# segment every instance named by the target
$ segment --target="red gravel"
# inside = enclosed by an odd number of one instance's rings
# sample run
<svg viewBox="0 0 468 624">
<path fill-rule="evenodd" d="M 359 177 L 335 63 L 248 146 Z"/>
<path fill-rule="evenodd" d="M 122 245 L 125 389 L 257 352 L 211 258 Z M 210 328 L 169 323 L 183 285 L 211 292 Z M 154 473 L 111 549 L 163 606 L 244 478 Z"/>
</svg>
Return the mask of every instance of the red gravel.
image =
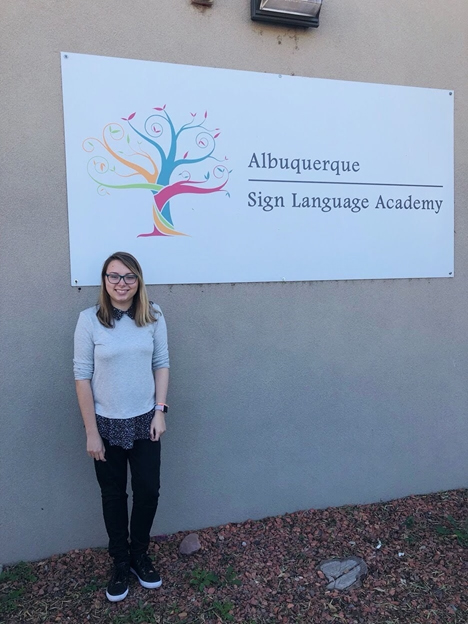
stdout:
<svg viewBox="0 0 468 624">
<path fill-rule="evenodd" d="M 421 624 L 468 623 L 468 489 L 423 496 L 414 496 L 385 503 L 306 511 L 198 531 L 202 549 L 188 558 L 179 554 L 178 547 L 186 532 L 155 538 L 150 546 L 164 581 L 160 590 L 144 590 L 132 577 L 128 598 L 121 603 L 109 604 L 104 592 L 110 564 L 104 549 L 77 550 L 42 561 L 8 568 L 0 577 L 0 621 L 10 624 L 43 623 L 103 623 L 178 624 L 235 622 L 245 624 L 281 624 L 341 622 L 351 624 Z M 352 555 L 363 557 L 370 571 L 360 588 L 341 593 L 326 590 L 327 581 L 317 567 L 324 559 Z"/>
</svg>

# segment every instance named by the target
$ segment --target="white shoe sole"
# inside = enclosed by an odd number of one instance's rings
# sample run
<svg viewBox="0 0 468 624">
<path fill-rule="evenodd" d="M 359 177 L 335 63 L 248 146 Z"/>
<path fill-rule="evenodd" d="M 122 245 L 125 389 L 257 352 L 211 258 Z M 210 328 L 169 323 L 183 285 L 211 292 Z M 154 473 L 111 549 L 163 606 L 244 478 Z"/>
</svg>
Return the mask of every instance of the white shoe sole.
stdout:
<svg viewBox="0 0 468 624">
<path fill-rule="evenodd" d="M 111 602 L 116 602 L 124 600 L 128 594 L 128 587 L 127 589 L 123 594 L 117 595 L 111 595 L 106 591 L 106 595 L 107 599 Z"/>
<path fill-rule="evenodd" d="M 153 583 L 147 582 L 141 579 L 133 568 L 130 568 L 130 570 L 137 578 L 140 584 L 145 588 L 150 589 L 154 589 L 159 588 L 162 584 L 162 580 Z"/>
</svg>

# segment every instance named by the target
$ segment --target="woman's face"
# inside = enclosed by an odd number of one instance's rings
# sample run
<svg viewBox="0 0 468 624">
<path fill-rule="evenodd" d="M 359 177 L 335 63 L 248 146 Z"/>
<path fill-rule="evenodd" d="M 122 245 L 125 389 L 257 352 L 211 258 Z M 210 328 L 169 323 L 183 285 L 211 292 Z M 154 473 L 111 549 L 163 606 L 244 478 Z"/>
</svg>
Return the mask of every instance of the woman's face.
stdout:
<svg viewBox="0 0 468 624">
<path fill-rule="evenodd" d="M 132 285 L 126 284 L 122 278 L 118 284 L 111 284 L 106 276 L 105 278 L 105 284 L 106 290 L 110 297 L 112 305 L 117 308 L 123 310 L 128 310 L 132 304 L 133 298 L 137 291 L 139 284 L 138 280 Z M 122 276 L 133 275 L 133 274 L 129 268 L 119 260 L 113 260 L 107 265 L 106 274 L 115 273 Z"/>
</svg>

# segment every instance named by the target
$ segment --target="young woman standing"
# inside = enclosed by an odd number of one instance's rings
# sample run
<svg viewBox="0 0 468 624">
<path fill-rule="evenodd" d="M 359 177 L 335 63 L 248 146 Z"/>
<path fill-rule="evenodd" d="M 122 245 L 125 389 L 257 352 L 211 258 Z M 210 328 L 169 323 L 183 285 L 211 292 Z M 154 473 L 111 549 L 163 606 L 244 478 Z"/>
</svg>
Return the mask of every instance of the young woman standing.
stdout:
<svg viewBox="0 0 468 624">
<path fill-rule="evenodd" d="M 109 553 L 115 563 L 106 591 L 107 598 L 114 603 L 127 597 L 130 571 L 136 575 L 141 585 L 147 588 L 158 588 L 162 582 L 147 552 L 159 495 L 160 453 L 160 439 L 166 430 L 165 417 L 168 407 L 166 403 L 169 375 L 169 363 L 166 325 L 160 307 L 149 302 L 140 265 L 132 255 L 125 252 L 116 252 L 103 263 L 99 304 L 85 310 L 80 314 L 75 333 L 74 370 L 78 400 L 86 431 L 88 455 L 94 459 L 96 475 L 101 489 L 104 520 L 109 538 Z M 127 465 L 130 465 L 133 505 L 129 524 L 127 506 Z"/>
</svg>

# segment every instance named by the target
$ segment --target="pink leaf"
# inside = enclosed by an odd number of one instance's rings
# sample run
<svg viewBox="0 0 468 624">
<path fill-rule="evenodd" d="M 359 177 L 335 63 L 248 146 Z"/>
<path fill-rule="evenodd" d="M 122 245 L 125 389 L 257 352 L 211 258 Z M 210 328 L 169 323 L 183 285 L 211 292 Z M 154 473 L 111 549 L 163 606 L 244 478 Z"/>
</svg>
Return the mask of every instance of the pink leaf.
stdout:
<svg viewBox="0 0 468 624">
<path fill-rule="evenodd" d="M 165 109 L 160 107 L 155 107 L 157 108 L 154 108 L 154 110 L 161 111 Z"/>
<path fill-rule="evenodd" d="M 166 107 L 166 103 L 163 107 L 163 111 Z"/>
<path fill-rule="evenodd" d="M 128 119 L 126 118 L 120 118 L 123 120 L 128 121 Z"/>
<path fill-rule="evenodd" d="M 129 114 L 128 120 L 130 120 L 134 118 L 136 114 L 135 112 L 133 113 L 130 115 Z"/>
<path fill-rule="evenodd" d="M 204 117 L 206 120 L 207 116 L 207 111 L 205 111 Z"/>
<path fill-rule="evenodd" d="M 190 113 L 192 117 L 195 117 L 196 115 L 196 113 Z"/>
<path fill-rule="evenodd" d="M 220 133 L 219 131 L 216 135 L 215 134 L 213 138 L 216 139 L 220 134 Z"/>
<path fill-rule="evenodd" d="M 183 157 L 185 159 L 188 155 L 189 152 L 186 152 Z"/>
</svg>

